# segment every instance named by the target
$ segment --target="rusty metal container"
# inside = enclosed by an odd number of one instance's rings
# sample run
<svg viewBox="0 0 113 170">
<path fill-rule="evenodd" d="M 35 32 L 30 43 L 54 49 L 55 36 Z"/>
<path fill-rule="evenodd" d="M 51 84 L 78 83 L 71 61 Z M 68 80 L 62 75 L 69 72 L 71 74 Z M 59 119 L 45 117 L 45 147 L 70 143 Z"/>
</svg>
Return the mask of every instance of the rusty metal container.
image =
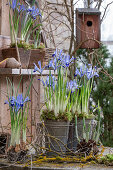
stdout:
<svg viewBox="0 0 113 170">
<path fill-rule="evenodd" d="M 100 16 L 101 12 L 99 10 L 92 8 L 77 8 L 76 11 L 76 41 L 78 46 L 79 44 L 80 48 L 85 49 L 99 48 L 100 44 L 99 45 L 100 37 Z"/>
</svg>

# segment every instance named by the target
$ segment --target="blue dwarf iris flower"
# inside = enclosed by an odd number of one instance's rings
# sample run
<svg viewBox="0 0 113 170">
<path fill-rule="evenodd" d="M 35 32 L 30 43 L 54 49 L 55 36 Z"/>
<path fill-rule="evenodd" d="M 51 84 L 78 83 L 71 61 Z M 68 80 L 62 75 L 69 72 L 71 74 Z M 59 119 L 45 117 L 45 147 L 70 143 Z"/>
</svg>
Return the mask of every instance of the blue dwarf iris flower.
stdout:
<svg viewBox="0 0 113 170">
<path fill-rule="evenodd" d="M 81 87 L 81 86 L 78 85 L 75 79 L 73 81 L 73 85 L 74 89 L 77 89 Z"/>
<path fill-rule="evenodd" d="M 72 80 L 68 82 L 67 83 L 67 89 L 71 90 L 71 94 L 72 93 L 81 86 L 78 86 L 77 82 L 75 81 L 77 80 Z"/>
<path fill-rule="evenodd" d="M 73 81 L 72 80 L 69 82 L 67 82 L 67 88 L 69 88 L 71 90 L 73 87 Z"/>
<path fill-rule="evenodd" d="M 49 61 L 48 69 L 49 68 L 53 68 L 55 71 L 55 65 L 54 67 L 53 59 Z"/>
<path fill-rule="evenodd" d="M 57 55 L 57 47 L 55 51 L 53 55 L 52 53 L 52 57 L 56 57 Z"/>
<path fill-rule="evenodd" d="M 34 18 L 32 19 L 36 19 L 37 16 L 41 16 L 41 15 L 38 8 L 36 9 L 35 10 L 35 6 L 31 6 L 33 7 L 27 9 L 27 12 L 31 14 L 30 15 Z"/>
<path fill-rule="evenodd" d="M 47 76 L 45 83 L 46 86 L 50 86 L 54 87 L 55 85 L 55 76 L 50 75 L 52 76 Z"/>
<path fill-rule="evenodd" d="M 64 63 L 65 66 L 68 67 L 69 67 L 70 61 L 70 56 L 68 55 L 69 56 L 65 56 Z"/>
<path fill-rule="evenodd" d="M 5 104 L 9 104 L 10 107 L 14 108 L 16 99 L 12 96 L 12 97 L 9 98 L 9 101 L 5 101 L 4 105 Z"/>
<path fill-rule="evenodd" d="M 19 108 L 23 108 L 24 104 L 25 103 L 29 101 L 30 101 L 29 97 L 27 97 L 24 99 L 22 94 L 20 94 L 17 96 L 16 103 L 21 107 Z"/>
<path fill-rule="evenodd" d="M 23 108 L 24 104 L 25 103 L 29 101 L 30 101 L 29 97 L 27 97 L 24 99 L 23 100 L 23 96 L 24 95 L 20 94 L 16 97 L 18 98 L 13 97 L 13 96 L 9 98 L 9 101 L 5 101 L 4 105 L 5 104 L 9 104 L 9 107 L 12 108 L 15 113 L 16 113 L 20 110 L 19 109 Z"/>
<path fill-rule="evenodd" d="M 54 67 L 55 69 L 54 70 L 58 69 L 57 68 L 57 60 L 58 59 L 54 58 Z"/>
<path fill-rule="evenodd" d="M 85 74 L 85 70 L 84 72 L 81 66 L 80 70 L 77 68 L 76 67 L 75 76 L 79 75 L 81 79 Z"/>
<path fill-rule="evenodd" d="M 61 61 L 63 56 L 62 51 L 61 49 L 58 56 L 57 54 L 57 59 Z"/>
<path fill-rule="evenodd" d="M 62 50 L 59 51 L 59 53 L 57 48 L 56 50 L 52 56 L 56 58 L 58 60 L 62 61 L 63 55 L 65 54 L 62 54 Z"/>
<path fill-rule="evenodd" d="M 11 8 L 14 10 L 17 6 L 17 0 L 12 0 L 10 4 L 9 2 Z"/>
<path fill-rule="evenodd" d="M 43 79 L 37 79 L 40 80 L 43 84 L 44 87 L 45 85 L 45 83 Z"/>
<path fill-rule="evenodd" d="M 56 56 L 55 58 L 49 61 L 48 68 L 53 68 L 54 70 L 54 72 L 57 68 L 58 60 L 57 62 Z"/>
<path fill-rule="evenodd" d="M 97 72 L 97 67 L 95 65 L 94 70 L 94 76 L 99 77 L 99 74 Z"/>
<path fill-rule="evenodd" d="M 70 63 L 73 63 L 74 57 L 70 58 L 70 56 L 68 55 L 66 56 L 64 56 L 62 60 L 62 63 L 63 67 L 69 67 Z"/>
<path fill-rule="evenodd" d="M 89 69 L 86 65 L 85 68 L 85 70 L 81 69 L 83 68 L 81 66 L 80 69 L 76 68 L 75 75 L 75 76 L 79 75 L 81 79 L 84 75 L 85 76 L 89 79 L 93 78 L 95 76 L 99 77 L 98 73 L 97 72 L 97 68 L 96 67 L 92 68 L 92 65 L 88 65 L 90 66 Z"/>
<path fill-rule="evenodd" d="M 70 56 L 68 55 L 64 55 L 66 54 L 62 53 L 62 50 L 58 51 L 56 48 L 56 50 L 52 56 L 55 58 L 53 59 L 56 59 L 58 65 L 60 65 L 56 67 L 62 66 L 65 67 L 69 67 L 70 63 L 73 63 L 74 57 L 70 58 Z M 55 63 L 55 62 L 54 61 L 54 63 Z"/>
<path fill-rule="evenodd" d="M 17 9 L 20 14 L 21 11 L 25 11 L 26 9 L 24 5 L 19 3 L 18 4 L 18 8 Z"/>
<path fill-rule="evenodd" d="M 35 68 L 34 66 L 34 71 L 32 72 L 34 72 L 38 71 L 41 75 L 45 67 L 42 68 L 41 65 L 41 61 L 38 61 L 39 69 L 35 63 L 34 64 Z"/>
<path fill-rule="evenodd" d="M 37 79 L 40 80 L 43 84 L 43 86 L 48 87 L 52 87 L 54 91 L 55 87 L 55 79 L 56 81 L 55 76 L 50 75 L 52 76 L 47 76 L 45 81 L 42 79 Z"/>
<path fill-rule="evenodd" d="M 20 109 L 20 105 L 16 102 L 16 100 L 13 96 L 9 98 L 9 101 L 5 101 L 4 105 L 5 104 L 9 104 L 9 106 L 13 111 L 14 112 L 17 114 L 18 110 Z"/>
<path fill-rule="evenodd" d="M 99 77 L 99 74 L 98 76 L 96 65 L 93 69 L 92 67 L 92 65 L 88 70 L 87 68 L 86 75 L 88 79 L 90 79 L 94 77 L 94 76 Z"/>
</svg>

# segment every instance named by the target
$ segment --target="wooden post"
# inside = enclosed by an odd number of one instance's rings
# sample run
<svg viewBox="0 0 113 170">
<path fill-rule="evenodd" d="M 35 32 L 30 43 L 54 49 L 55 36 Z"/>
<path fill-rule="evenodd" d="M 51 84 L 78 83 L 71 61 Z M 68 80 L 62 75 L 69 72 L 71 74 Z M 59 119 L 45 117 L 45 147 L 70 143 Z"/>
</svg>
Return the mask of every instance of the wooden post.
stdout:
<svg viewBox="0 0 113 170">
<path fill-rule="evenodd" d="M 8 1 L 9 0 L 1 0 L 0 3 L 0 34 L 2 35 L 9 36 L 10 34 L 9 18 L 9 6 L 7 5 Z"/>
</svg>

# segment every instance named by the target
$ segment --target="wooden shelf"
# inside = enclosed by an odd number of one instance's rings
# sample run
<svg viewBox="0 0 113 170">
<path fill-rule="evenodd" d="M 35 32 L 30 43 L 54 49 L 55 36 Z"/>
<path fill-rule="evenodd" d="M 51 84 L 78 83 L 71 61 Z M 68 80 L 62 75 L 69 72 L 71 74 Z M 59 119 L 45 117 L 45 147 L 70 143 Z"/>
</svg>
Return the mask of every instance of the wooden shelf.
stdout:
<svg viewBox="0 0 113 170">
<path fill-rule="evenodd" d="M 0 75 L 32 75 L 30 74 L 35 75 L 40 75 L 40 73 L 39 72 L 35 72 L 34 74 L 33 69 L 18 69 L 4 68 L 0 68 Z M 49 75 L 49 70 L 44 70 L 43 72 L 43 76 L 46 75 L 44 76 Z M 51 73 L 54 74 L 54 72 L 52 69 Z"/>
</svg>

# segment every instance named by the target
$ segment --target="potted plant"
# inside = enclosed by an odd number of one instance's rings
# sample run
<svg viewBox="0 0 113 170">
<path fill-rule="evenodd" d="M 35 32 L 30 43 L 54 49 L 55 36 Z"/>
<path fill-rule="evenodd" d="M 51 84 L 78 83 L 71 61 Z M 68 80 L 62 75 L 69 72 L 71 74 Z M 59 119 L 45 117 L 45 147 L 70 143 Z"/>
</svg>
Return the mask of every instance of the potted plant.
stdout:
<svg viewBox="0 0 113 170">
<path fill-rule="evenodd" d="M 92 120 L 92 117 L 94 120 L 94 115 L 89 112 L 89 100 L 92 88 L 94 75 L 95 76 L 99 76 L 97 72 L 97 68 L 95 66 L 94 69 L 91 65 L 87 66 L 89 67 L 85 66 L 84 71 L 81 67 L 80 70 L 76 68 L 74 80 L 71 80 L 68 78 L 69 66 L 73 63 L 74 57 L 70 58 L 70 56 L 65 54 L 61 51 L 56 50 L 54 54 L 52 59 L 49 61 L 48 65 L 45 65 L 42 69 L 41 64 L 41 62 L 37 63 L 39 64 L 39 69 L 35 63 L 35 67 L 34 72 L 38 71 L 41 75 L 40 81 L 43 83 L 45 96 L 45 101 L 46 109 L 42 110 L 41 118 L 44 120 L 46 129 L 49 133 L 51 138 L 55 140 L 54 144 L 53 145 L 53 141 L 50 140 L 49 145 L 52 150 L 56 151 L 56 152 L 61 150 L 66 151 L 67 137 L 66 138 L 65 142 L 61 142 L 58 146 L 57 141 L 57 137 L 63 141 L 62 137 L 65 132 L 63 126 L 65 126 L 66 128 L 66 124 L 63 125 L 63 122 L 67 123 L 67 131 L 66 134 L 68 134 L 69 128 L 69 121 L 74 120 L 74 122 L 72 128 L 74 128 L 73 133 L 73 137 L 75 137 L 75 130 L 76 132 L 75 124 L 75 120 L 77 123 L 78 121 L 77 126 L 79 130 L 79 134 L 84 134 L 82 133 L 81 133 L 83 129 L 83 122 L 85 118 L 86 129 L 88 128 L 89 124 Z M 50 69 L 49 70 L 49 76 L 48 74 L 45 80 L 42 75 L 43 71 L 46 68 Z M 70 137 L 69 138 L 68 142 L 74 140 L 74 138 Z M 58 131 L 57 133 L 55 129 L 55 127 Z M 59 128 L 58 129 L 58 124 L 60 124 Z M 52 141 L 52 145 L 50 144 Z M 57 134 L 57 136 L 54 135 Z"/>
<path fill-rule="evenodd" d="M 76 148 L 78 141 L 78 135 L 81 141 L 84 137 L 83 132 L 84 123 L 85 125 L 85 129 L 87 132 L 90 126 L 90 139 L 92 136 L 93 131 L 95 124 L 94 115 L 91 111 L 90 113 L 89 104 L 89 102 L 92 88 L 93 84 L 94 77 L 99 77 L 98 72 L 97 74 L 97 69 L 95 66 L 93 69 L 92 65 L 88 65 L 88 68 L 87 66 L 83 67 L 85 66 L 80 67 L 80 69 L 76 68 L 75 75 L 76 81 L 79 81 L 79 85 L 82 86 L 74 92 L 73 93 L 71 96 L 72 104 L 72 111 L 71 109 L 74 118 L 72 122 L 71 123 L 73 130 L 69 130 L 72 131 L 73 131 L 73 133 L 70 139 L 68 139 L 73 141 L 73 143 L 71 146 L 72 149 L 76 150 Z M 76 133 L 76 128 L 78 129 L 78 133 Z M 77 128 L 76 126 L 77 123 Z"/>
<path fill-rule="evenodd" d="M 86 119 L 84 116 L 83 120 L 83 124 L 82 128 L 83 128 L 81 132 L 82 136 L 82 139 L 80 139 L 78 133 L 79 131 L 77 127 L 77 118 L 75 122 L 75 126 L 76 136 L 78 141 L 77 146 L 77 150 L 80 154 L 85 155 L 89 155 L 91 154 L 96 155 L 99 151 L 98 147 L 97 146 L 98 142 L 99 144 L 99 139 L 101 132 L 102 128 L 101 127 L 100 121 L 101 123 L 101 111 L 99 103 L 99 100 L 98 102 L 98 107 L 96 108 L 97 112 L 96 122 L 97 120 L 96 126 L 97 127 L 93 128 L 93 133 L 91 134 L 92 129 L 92 125 L 90 123 L 88 129 L 85 128 L 87 128 L 86 126 L 87 124 L 85 123 Z"/>
<path fill-rule="evenodd" d="M 17 89 L 15 90 L 14 84 L 13 84 L 9 78 L 7 78 L 7 92 L 8 100 L 6 100 L 4 104 L 8 104 L 9 106 L 10 113 L 11 125 L 11 136 L 9 148 L 7 149 L 8 159 L 11 161 L 17 161 L 23 159 L 27 152 L 26 143 L 26 131 L 27 121 L 29 109 L 29 103 L 30 101 L 29 96 L 29 92 L 31 87 L 32 81 L 32 77 L 28 88 L 25 94 L 23 96 L 22 92 L 20 95 L 18 92 L 20 84 L 22 80 L 22 78 L 21 78 Z M 10 91 L 8 90 L 9 84 L 11 88 Z"/>
<path fill-rule="evenodd" d="M 68 80 L 68 70 L 69 66 L 73 63 L 74 57 L 70 58 L 70 56 L 63 53 L 62 51 L 56 50 L 54 54 L 52 59 L 49 61 L 48 65 L 45 65 L 42 69 L 41 64 L 41 62 L 38 62 L 39 66 L 38 68 L 36 64 L 35 65 L 34 72 L 38 71 L 41 75 L 40 81 L 42 82 L 44 87 L 45 103 L 46 108 L 42 110 L 41 119 L 44 120 L 45 128 L 48 134 L 45 140 L 47 142 L 46 147 L 48 148 L 49 152 L 54 152 L 54 154 L 66 153 L 66 147 L 68 138 L 69 126 L 70 122 L 72 119 L 71 107 L 72 103 L 70 101 L 71 93 L 77 88 L 78 88 L 76 81 L 72 81 Z M 49 69 L 49 73 L 46 78 L 46 80 L 42 75 L 44 68 Z"/>
<path fill-rule="evenodd" d="M 11 48 L 5 49 L 2 50 L 2 55 L 5 60 L 8 57 L 13 57 L 20 62 L 21 62 L 22 68 L 33 68 L 33 62 L 37 62 L 39 60 L 43 61 L 45 54 L 44 46 L 41 42 L 40 44 L 40 40 L 41 22 L 40 24 L 41 15 L 39 9 L 34 7 L 35 3 L 35 0 L 32 1 L 32 6 L 29 6 L 24 4 L 20 4 L 19 0 L 10 0 L 9 3 L 9 20 L 10 28 L 11 44 Z M 34 39 L 31 41 L 30 43 L 30 39 Z M 17 37 L 20 37 L 18 40 Z"/>
</svg>

